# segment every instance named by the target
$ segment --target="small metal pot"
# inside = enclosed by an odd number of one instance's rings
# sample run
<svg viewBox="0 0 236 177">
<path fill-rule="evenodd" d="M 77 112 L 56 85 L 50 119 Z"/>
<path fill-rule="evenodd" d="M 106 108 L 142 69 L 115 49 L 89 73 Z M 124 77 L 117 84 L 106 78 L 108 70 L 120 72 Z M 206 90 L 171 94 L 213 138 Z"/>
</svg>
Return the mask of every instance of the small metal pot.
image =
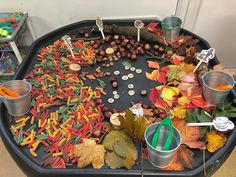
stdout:
<svg viewBox="0 0 236 177">
<path fill-rule="evenodd" d="M 1 99 L 5 105 L 9 114 L 13 116 L 22 116 L 24 115 L 29 111 L 30 107 L 31 99 L 31 95 L 32 85 L 28 82 L 25 80 L 12 80 L 7 82 L 6 82 L 1 86 L 3 86 L 19 94 L 20 94 L 20 96 L 16 98 L 4 97 L 1 96 Z"/>
</svg>

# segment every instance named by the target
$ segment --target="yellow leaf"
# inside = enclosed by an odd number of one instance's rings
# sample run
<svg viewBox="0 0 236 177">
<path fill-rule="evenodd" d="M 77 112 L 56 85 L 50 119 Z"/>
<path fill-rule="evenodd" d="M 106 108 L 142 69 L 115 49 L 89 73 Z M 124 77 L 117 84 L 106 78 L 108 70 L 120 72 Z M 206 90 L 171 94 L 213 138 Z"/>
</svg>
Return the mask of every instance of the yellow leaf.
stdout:
<svg viewBox="0 0 236 177">
<path fill-rule="evenodd" d="M 128 154 L 127 158 L 123 161 L 124 166 L 128 169 L 131 169 L 135 164 L 135 160 L 132 154 Z"/>
<path fill-rule="evenodd" d="M 184 107 L 178 106 L 180 107 L 177 107 L 172 110 L 171 111 L 171 115 L 172 113 L 173 117 L 182 118 L 180 119 L 185 119 L 186 117 L 186 109 L 182 108 Z"/>
<path fill-rule="evenodd" d="M 178 99 L 178 104 L 182 106 L 185 106 L 188 102 L 189 104 L 189 100 L 187 96 L 183 96 Z"/>
<path fill-rule="evenodd" d="M 163 88 L 161 95 L 161 96 L 163 99 L 171 101 L 173 98 L 173 97 L 177 95 L 176 91 L 172 88 L 170 87 L 167 87 Z"/>
<path fill-rule="evenodd" d="M 196 67 L 192 64 L 188 64 L 184 63 L 183 65 L 184 65 L 183 67 L 183 71 L 187 74 L 193 72 L 195 68 Z"/>
<path fill-rule="evenodd" d="M 101 168 L 104 164 L 105 149 L 103 145 L 97 145 L 95 141 L 93 140 L 87 139 L 83 139 L 83 143 L 74 145 L 73 152 L 73 153 L 77 158 L 78 167 L 80 168 L 84 168 L 90 164 L 91 162 L 93 166 L 95 168 Z"/>
<path fill-rule="evenodd" d="M 208 132 L 206 136 L 208 142 L 207 146 L 207 150 L 212 153 L 224 146 L 225 142 L 226 144 L 227 139 L 225 135 L 226 134 L 215 132 Z"/>
</svg>

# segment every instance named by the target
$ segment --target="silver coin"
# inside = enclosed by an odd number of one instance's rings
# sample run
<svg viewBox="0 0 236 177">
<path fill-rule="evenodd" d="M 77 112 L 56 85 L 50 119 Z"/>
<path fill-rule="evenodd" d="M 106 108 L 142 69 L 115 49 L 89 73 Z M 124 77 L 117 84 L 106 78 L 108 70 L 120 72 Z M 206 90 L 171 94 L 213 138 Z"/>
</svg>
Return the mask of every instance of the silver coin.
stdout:
<svg viewBox="0 0 236 177">
<path fill-rule="evenodd" d="M 114 99 L 119 99 L 120 96 L 117 94 L 115 96 L 114 94 Z"/>
<path fill-rule="evenodd" d="M 135 71 L 136 68 L 135 67 L 131 67 L 130 69 L 131 71 Z"/>
<path fill-rule="evenodd" d="M 139 73 L 137 74 L 142 73 L 142 69 L 136 69 L 136 73 Z"/>
<path fill-rule="evenodd" d="M 129 70 L 131 68 L 129 66 L 125 66 L 125 70 Z"/>
<path fill-rule="evenodd" d="M 123 77 L 122 75 L 122 80 L 128 80 L 128 76 L 124 75 Z"/>
<path fill-rule="evenodd" d="M 131 97 L 132 96 L 135 94 L 135 91 L 133 90 L 129 90 L 128 93 Z"/>
<path fill-rule="evenodd" d="M 109 98 L 108 101 L 110 103 L 114 103 L 114 99 L 113 98 Z"/>
<path fill-rule="evenodd" d="M 119 75 L 120 73 L 120 71 L 114 71 L 114 75 Z"/>
<path fill-rule="evenodd" d="M 128 73 L 128 78 L 133 78 L 134 76 L 131 72 L 129 75 Z"/>
<path fill-rule="evenodd" d="M 135 88 L 134 87 L 134 85 L 132 84 L 128 84 L 128 88 L 131 89 Z"/>
<path fill-rule="evenodd" d="M 113 91 L 113 95 L 117 95 L 118 92 L 117 91 Z"/>
</svg>

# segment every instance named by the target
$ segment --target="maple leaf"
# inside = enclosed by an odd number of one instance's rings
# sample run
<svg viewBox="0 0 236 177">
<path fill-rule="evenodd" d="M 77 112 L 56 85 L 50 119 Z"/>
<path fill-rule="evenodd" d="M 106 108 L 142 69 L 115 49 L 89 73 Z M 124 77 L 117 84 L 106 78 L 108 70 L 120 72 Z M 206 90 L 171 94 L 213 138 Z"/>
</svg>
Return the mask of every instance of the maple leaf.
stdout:
<svg viewBox="0 0 236 177">
<path fill-rule="evenodd" d="M 206 136 L 208 142 L 207 146 L 207 150 L 212 153 L 224 146 L 225 142 L 226 144 L 227 139 L 225 134 L 213 131 L 212 132 L 208 132 Z"/>
<path fill-rule="evenodd" d="M 177 128 L 181 135 L 182 140 L 182 144 L 184 144 L 191 148 L 200 148 L 200 149 L 204 147 L 205 146 L 205 142 L 199 141 L 199 140 L 201 136 L 200 128 L 196 126 L 194 127 L 187 126 L 185 120 L 177 118 L 173 118 L 172 121 L 174 127 Z"/>
<path fill-rule="evenodd" d="M 163 170 L 172 170 L 179 171 L 184 170 L 184 168 L 192 169 L 193 167 L 193 157 L 194 153 L 183 145 L 181 145 L 177 150 L 173 158 L 171 163 L 168 167 L 164 168 L 160 168 Z"/>
<path fill-rule="evenodd" d="M 159 70 L 160 68 L 159 63 L 154 61 L 147 61 L 148 63 L 148 67 L 150 68 Z"/>
<path fill-rule="evenodd" d="M 94 168 L 101 168 L 104 164 L 104 162 L 105 150 L 103 145 L 97 145 L 95 141 L 93 140 L 87 139 L 83 139 L 83 143 L 74 145 L 73 152 L 73 154 L 77 157 L 78 157 L 77 163 L 79 168 L 83 168 L 87 166 L 91 163 L 92 164 Z"/>
</svg>

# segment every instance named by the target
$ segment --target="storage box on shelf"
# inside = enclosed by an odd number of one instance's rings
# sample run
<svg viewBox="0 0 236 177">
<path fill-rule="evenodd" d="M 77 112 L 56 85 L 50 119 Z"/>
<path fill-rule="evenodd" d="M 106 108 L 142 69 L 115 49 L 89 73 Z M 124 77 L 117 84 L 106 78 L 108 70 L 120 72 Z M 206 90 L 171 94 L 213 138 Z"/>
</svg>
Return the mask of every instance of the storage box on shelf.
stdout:
<svg viewBox="0 0 236 177">
<path fill-rule="evenodd" d="M 9 19 L 9 21 L 11 21 L 9 18 L 17 14 L 16 18 L 17 18 L 16 22 L 12 23 L 12 26 L 15 25 L 13 29 L 15 30 L 13 31 L 8 33 L 6 36 L 0 35 L 0 82 L 2 82 L 11 78 L 14 74 L 19 65 L 22 61 L 24 55 L 26 51 L 26 47 L 22 47 L 21 43 L 25 35 L 25 33 L 28 28 L 27 21 L 28 13 L 24 12 L 18 12 L 14 13 L 0 13 L 0 15 L 1 19 Z M 9 29 L 9 27 L 3 27 L 2 30 Z M 10 22 L 7 22 L 7 20 L 5 24 L 9 24 Z M 3 22 L 0 27 L 4 26 Z"/>
</svg>

